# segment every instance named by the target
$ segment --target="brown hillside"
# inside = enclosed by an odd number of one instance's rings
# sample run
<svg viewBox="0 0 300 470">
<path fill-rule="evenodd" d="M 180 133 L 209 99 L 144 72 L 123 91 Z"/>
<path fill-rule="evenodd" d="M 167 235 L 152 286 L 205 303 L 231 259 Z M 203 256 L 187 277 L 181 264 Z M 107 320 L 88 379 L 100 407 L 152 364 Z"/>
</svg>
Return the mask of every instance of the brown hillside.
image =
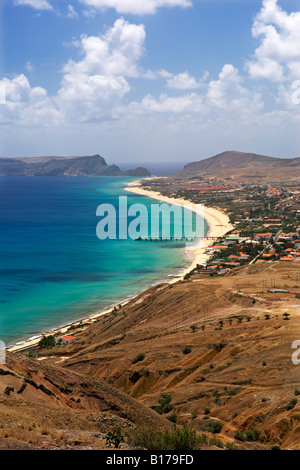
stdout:
<svg viewBox="0 0 300 470">
<path fill-rule="evenodd" d="M 218 177 L 229 178 L 231 177 L 240 181 L 259 181 L 263 182 L 268 181 L 299 181 L 300 177 L 300 158 L 291 158 L 283 159 L 259 155 L 251 153 L 246 153 L 234 151 L 227 151 L 212 157 L 188 164 L 184 167 L 182 171 L 176 173 L 175 177 L 185 177 L 211 174 Z"/>
<path fill-rule="evenodd" d="M 221 422 L 223 426 L 220 436 L 226 442 L 241 444 L 235 437 L 235 431 L 243 432 L 258 429 L 261 434 L 258 442 L 242 442 L 245 448 L 269 448 L 276 445 L 286 449 L 300 449 L 300 403 L 297 392 L 300 388 L 300 367 L 292 363 L 292 343 L 300 338 L 300 289 L 299 282 L 300 270 L 298 265 L 268 263 L 263 266 L 254 265 L 239 269 L 229 276 L 213 278 L 196 275 L 188 281 L 180 282 L 172 286 L 165 284 L 152 288 L 116 311 L 99 319 L 95 324 L 76 334 L 77 340 L 75 345 L 57 347 L 60 358 L 48 359 L 60 364 L 66 371 L 77 371 L 113 385 L 149 407 L 155 407 L 164 394 L 169 394 L 179 423 L 190 422 L 199 431 L 215 421 Z M 271 286 L 289 290 L 291 293 L 273 294 L 268 292 Z M 146 354 L 144 359 L 134 363 L 133 359 L 140 353 Z M 182 353 L 185 346 L 189 346 L 192 351 L 188 354 Z M 283 315 L 287 311 L 291 319 L 285 320 Z M 192 324 L 197 327 L 194 333 L 191 328 Z"/>
<path fill-rule="evenodd" d="M 16 354 L 8 354 L 6 365 L 0 365 L 0 449 L 96 449 L 107 448 L 104 438 L 107 432 L 119 426 L 124 434 L 139 427 L 152 426 L 161 429 L 170 429 L 170 423 L 165 419 L 127 395 L 106 383 L 69 370 L 42 364 L 40 361 L 32 360 Z"/>
</svg>

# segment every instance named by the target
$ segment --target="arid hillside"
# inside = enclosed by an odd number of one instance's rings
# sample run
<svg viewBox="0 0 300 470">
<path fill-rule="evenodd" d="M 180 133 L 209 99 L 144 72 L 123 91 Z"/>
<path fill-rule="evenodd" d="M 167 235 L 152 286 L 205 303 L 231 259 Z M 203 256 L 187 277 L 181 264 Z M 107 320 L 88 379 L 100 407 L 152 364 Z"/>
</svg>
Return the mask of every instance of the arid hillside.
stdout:
<svg viewBox="0 0 300 470">
<path fill-rule="evenodd" d="M 67 370 L 63 370 L 57 366 L 45 366 L 39 361 L 29 359 L 20 354 L 8 354 L 6 365 L 0 365 L 0 450 L 12 449 L 16 450 L 35 449 L 106 449 L 105 437 L 109 431 L 119 428 L 124 435 L 146 425 L 161 429 L 170 429 L 171 423 L 167 420 L 138 402 L 131 397 L 115 389 L 107 383 Z"/>
<path fill-rule="evenodd" d="M 182 171 L 176 173 L 176 178 L 206 175 L 213 175 L 214 177 L 231 178 L 239 181 L 252 182 L 284 182 L 299 181 L 300 177 L 300 158 L 277 158 L 254 154 L 235 151 L 227 151 L 215 156 L 191 163 L 185 166 Z"/>
<path fill-rule="evenodd" d="M 292 343 L 300 338 L 300 270 L 298 265 L 267 263 L 241 268 L 226 277 L 206 277 L 196 274 L 188 280 L 172 285 L 164 284 L 157 286 L 142 294 L 128 304 L 101 318 L 91 326 L 74 333 L 77 339 L 74 345 L 56 347 L 48 353 L 51 357 L 45 360 L 57 363 L 67 371 L 76 371 L 112 385 L 147 406 L 155 408 L 167 393 L 167 413 L 157 410 L 172 419 L 177 419 L 177 423 L 189 422 L 199 431 L 214 429 L 215 422 L 221 423 L 223 429 L 217 435 L 222 441 L 247 448 L 269 448 L 276 445 L 285 449 L 300 448 L 300 402 L 298 398 L 300 386 L 300 367 L 292 363 Z M 259 439 L 246 440 L 245 435 L 258 431 Z M 288 293 L 270 293 L 273 288 L 288 289 Z"/>
<path fill-rule="evenodd" d="M 18 355 L 9 354 L 7 366 L 0 366 L 0 444 L 6 448 L 105 448 L 104 436 L 107 431 L 120 427 L 125 434 L 129 430 L 153 428 L 163 430 L 172 427 L 174 422 L 191 425 L 201 437 L 206 434 L 210 444 L 201 448 L 286 449 L 300 449 L 300 365 L 292 363 L 292 354 L 298 352 L 291 346 L 300 336 L 300 269 L 297 263 L 267 263 L 239 268 L 226 277 L 194 274 L 187 280 L 172 284 L 158 285 L 90 324 L 85 322 L 69 329 L 77 340 L 73 345 L 58 345 L 51 349 L 31 350 Z M 269 292 L 274 289 L 280 289 L 285 292 Z M 25 355 L 36 356 L 33 360 Z"/>
</svg>

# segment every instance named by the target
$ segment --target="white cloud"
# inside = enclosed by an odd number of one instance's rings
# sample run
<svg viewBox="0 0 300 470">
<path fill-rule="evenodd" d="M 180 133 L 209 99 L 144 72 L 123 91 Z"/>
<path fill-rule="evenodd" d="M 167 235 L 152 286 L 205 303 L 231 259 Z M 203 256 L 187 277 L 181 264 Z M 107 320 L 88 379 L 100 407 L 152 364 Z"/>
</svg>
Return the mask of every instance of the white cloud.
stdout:
<svg viewBox="0 0 300 470">
<path fill-rule="evenodd" d="M 239 74 L 238 70 L 230 64 L 223 65 L 222 72 L 220 72 L 218 80 L 213 80 L 209 82 L 206 98 L 209 105 L 224 110 L 228 113 L 236 112 L 235 113 L 243 114 L 253 112 L 257 112 L 262 109 L 263 105 L 260 94 L 252 91 L 242 86 L 242 78 Z"/>
<path fill-rule="evenodd" d="M 234 114 L 236 118 L 258 112 L 262 110 L 263 104 L 260 94 L 254 91 L 249 90 L 242 85 L 242 78 L 239 74 L 238 70 L 230 64 L 226 64 L 222 69 L 217 80 L 211 80 L 206 84 L 202 83 L 201 93 L 193 93 L 176 96 L 169 96 L 165 94 L 160 95 L 158 100 L 149 94 L 142 100 L 140 104 L 134 103 L 132 105 L 134 110 L 140 112 L 144 110 L 148 112 L 167 113 L 172 113 L 176 114 L 185 113 L 192 113 L 204 116 L 222 116 L 224 112 L 228 117 Z"/>
<path fill-rule="evenodd" d="M 23 126 L 56 126 L 62 123 L 60 112 L 55 106 L 52 101 L 48 96 L 47 91 L 41 87 L 31 87 L 27 78 L 23 73 L 10 80 L 6 78 L 0 81 L 0 86 L 4 88 L 6 101 L 5 106 L 0 106 L 0 122 L 3 124 L 12 123 Z"/>
<path fill-rule="evenodd" d="M 184 8 L 192 6 L 192 0 L 81 0 L 81 2 L 87 6 L 96 8 L 101 9 L 114 8 L 118 13 L 123 14 L 135 14 L 139 15 L 148 14 L 152 14 L 156 12 L 159 8 L 164 7 L 180 7 Z"/>
<path fill-rule="evenodd" d="M 35 9 L 40 10 L 53 10 L 53 8 L 50 3 L 46 0 L 15 0 L 15 5 L 22 5 L 29 6 Z"/>
<path fill-rule="evenodd" d="M 144 97 L 139 108 L 146 111 L 162 113 L 169 113 L 176 114 L 183 113 L 200 112 L 202 108 L 202 97 L 194 93 L 183 95 L 182 96 L 172 97 L 162 94 L 159 98 L 159 100 L 157 100 L 150 95 Z"/>
<path fill-rule="evenodd" d="M 78 19 L 79 17 L 78 13 L 70 3 L 68 6 L 68 12 L 66 16 L 69 18 L 74 19 Z"/>
<path fill-rule="evenodd" d="M 263 5 L 253 24 L 252 33 L 255 38 L 261 38 L 261 42 L 255 53 L 253 60 L 249 61 L 246 65 L 252 78 L 264 78 L 275 82 L 279 82 L 291 78 L 300 78 L 300 12 L 293 12 L 289 14 L 278 5 L 277 0 L 263 0 Z"/>
<path fill-rule="evenodd" d="M 202 84 L 201 81 L 196 81 L 198 80 L 194 77 L 190 76 L 188 72 L 187 71 L 173 76 L 167 80 L 167 85 L 169 88 L 176 89 L 186 90 L 191 89 L 195 89 L 201 87 Z"/>
<path fill-rule="evenodd" d="M 130 24 L 122 18 L 115 21 L 114 26 L 101 36 L 82 36 L 80 41 L 73 43 L 80 49 L 83 59 L 77 62 L 70 60 L 63 69 L 64 73 L 75 74 L 87 74 L 91 75 L 96 74 L 113 75 L 111 76 L 120 75 L 136 77 L 140 74 L 138 62 L 144 52 L 145 30 L 144 25 Z"/>
<path fill-rule="evenodd" d="M 120 101 L 131 89 L 126 77 L 136 78 L 143 74 L 138 63 L 144 51 L 145 31 L 144 25 L 130 24 L 121 18 L 116 21 L 112 27 L 102 36 L 82 36 L 80 40 L 73 43 L 79 50 L 82 57 L 79 61 L 70 60 L 63 68 L 64 75 L 57 97 L 59 105 L 67 116 L 80 121 L 100 120 L 114 114 L 116 106 L 120 106 Z"/>
</svg>

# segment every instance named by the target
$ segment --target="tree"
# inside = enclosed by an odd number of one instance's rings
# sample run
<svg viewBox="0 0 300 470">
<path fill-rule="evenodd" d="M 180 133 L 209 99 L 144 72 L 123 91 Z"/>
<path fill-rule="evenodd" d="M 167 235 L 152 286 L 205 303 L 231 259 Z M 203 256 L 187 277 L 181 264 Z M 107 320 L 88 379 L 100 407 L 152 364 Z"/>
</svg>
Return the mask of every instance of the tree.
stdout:
<svg viewBox="0 0 300 470">
<path fill-rule="evenodd" d="M 55 344 L 56 344 L 53 336 L 51 335 L 49 336 L 43 336 L 41 340 L 39 341 L 38 346 L 39 348 L 43 349 L 47 348 L 51 348 L 55 346 Z"/>
<path fill-rule="evenodd" d="M 112 431 L 113 432 L 107 432 L 109 433 L 105 436 L 106 444 L 110 448 L 113 444 L 115 448 L 119 448 L 119 444 L 120 446 L 121 442 L 124 442 L 124 437 L 122 436 L 120 428 L 117 428 Z"/>
</svg>

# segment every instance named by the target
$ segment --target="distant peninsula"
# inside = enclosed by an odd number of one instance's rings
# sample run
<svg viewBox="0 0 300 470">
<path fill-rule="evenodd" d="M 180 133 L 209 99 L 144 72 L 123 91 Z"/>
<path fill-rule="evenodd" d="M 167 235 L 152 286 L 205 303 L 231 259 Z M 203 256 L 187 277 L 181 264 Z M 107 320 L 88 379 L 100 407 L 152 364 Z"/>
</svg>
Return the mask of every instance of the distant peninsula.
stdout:
<svg viewBox="0 0 300 470">
<path fill-rule="evenodd" d="M 63 176 L 67 177 L 86 176 L 92 177 L 95 176 L 119 176 L 146 177 L 152 175 L 146 168 L 140 167 L 132 170 L 122 171 L 116 164 L 108 165 L 103 157 L 98 154 L 91 156 L 81 156 L 61 157 L 57 156 L 41 157 L 7 158 L 0 158 L 0 176 Z"/>
</svg>

